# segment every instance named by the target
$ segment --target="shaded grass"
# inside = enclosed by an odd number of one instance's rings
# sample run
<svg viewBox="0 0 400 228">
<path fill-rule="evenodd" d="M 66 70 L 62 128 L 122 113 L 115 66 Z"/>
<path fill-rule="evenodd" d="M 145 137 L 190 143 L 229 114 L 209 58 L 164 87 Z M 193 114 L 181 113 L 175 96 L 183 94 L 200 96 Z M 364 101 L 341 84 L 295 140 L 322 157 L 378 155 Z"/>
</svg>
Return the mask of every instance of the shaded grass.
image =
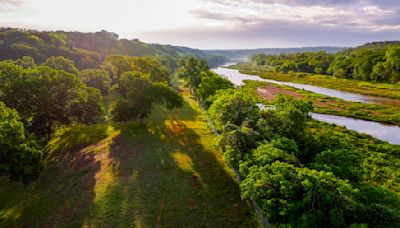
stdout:
<svg viewBox="0 0 400 228">
<path fill-rule="evenodd" d="M 367 95 L 374 96 L 390 98 L 400 99 L 400 84 L 376 83 L 364 81 L 337 78 L 332 76 L 312 74 L 302 73 L 294 73 L 286 74 L 282 73 L 274 72 L 267 68 L 258 66 L 246 65 L 236 65 L 229 68 L 240 70 L 243 74 L 257 75 L 263 78 L 281 81 L 298 83 L 307 84 L 345 91 Z"/>
<path fill-rule="evenodd" d="M 78 227 L 82 226 L 103 227 L 250 227 L 257 226 L 249 205 L 241 200 L 238 186 L 218 152 L 212 147 L 214 140 L 194 99 L 185 92 L 185 104 L 182 109 L 171 111 L 164 110 L 161 106 L 156 107 L 145 128 L 134 122 L 86 126 L 76 126 L 57 135 L 48 146 L 48 166 L 35 184 L 26 188 L 16 183 L 9 183 L 4 179 L 0 179 L 0 226 L 55 226 Z"/>
</svg>

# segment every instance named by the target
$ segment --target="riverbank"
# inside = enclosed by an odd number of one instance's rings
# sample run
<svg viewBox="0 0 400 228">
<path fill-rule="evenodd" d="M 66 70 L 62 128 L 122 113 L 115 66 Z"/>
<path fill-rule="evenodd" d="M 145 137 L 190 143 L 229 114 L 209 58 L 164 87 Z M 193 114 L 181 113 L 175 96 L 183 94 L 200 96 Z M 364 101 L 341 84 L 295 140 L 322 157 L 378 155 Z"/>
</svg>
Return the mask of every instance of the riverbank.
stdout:
<svg viewBox="0 0 400 228">
<path fill-rule="evenodd" d="M 340 99 L 329 97 L 314 93 L 302 90 L 300 90 L 287 86 L 255 81 L 245 81 L 246 84 L 241 89 L 256 97 L 259 103 L 269 105 L 271 101 L 275 99 L 280 94 L 285 94 L 300 99 L 305 99 L 309 100 L 313 103 L 314 109 L 315 119 L 322 121 L 339 125 L 362 134 L 363 133 L 373 136 L 379 139 L 396 145 L 400 144 L 400 108 L 394 107 L 388 107 L 370 104 L 366 104 L 355 102 L 348 102 Z"/>
<path fill-rule="evenodd" d="M 318 113 L 342 116 L 390 124 L 394 124 L 400 126 L 400 107 L 394 107 L 388 106 L 346 101 L 340 99 L 298 89 L 288 86 L 255 81 L 246 81 L 245 88 L 249 88 L 262 97 L 272 101 L 280 93 L 292 96 L 301 99 L 308 99 L 313 102 L 314 108 L 314 112 Z"/>
<path fill-rule="evenodd" d="M 331 76 L 321 75 L 302 73 L 294 73 L 288 74 L 273 72 L 265 67 L 253 66 L 246 64 L 239 64 L 228 67 L 231 69 L 241 70 L 239 71 L 244 74 L 257 75 L 265 79 L 278 80 L 276 81 L 292 82 L 306 84 L 344 91 L 366 95 L 386 98 L 390 98 L 399 99 L 392 102 L 397 102 L 400 107 L 400 84 L 375 83 L 369 82 L 346 79 L 342 79 Z M 392 101 L 389 100 L 386 102 L 390 103 Z"/>
<path fill-rule="evenodd" d="M 212 70 L 216 73 L 229 80 L 235 85 L 258 98 L 260 103 L 267 103 L 267 101 L 257 94 L 258 83 L 271 83 L 277 86 L 284 86 L 289 90 L 296 90 L 300 93 L 304 93 L 304 97 L 310 96 L 310 101 L 318 99 L 319 106 L 314 111 L 325 114 L 335 115 L 342 118 L 330 118 L 329 123 L 335 124 L 339 124 L 343 123 L 343 118 L 349 118 L 346 121 L 352 121 L 355 119 L 364 120 L 368 121 L 359 125 L 360 121 L 355 121 L 357 126 L 353 130 L 359 133 L 366 133 L 371 136 L 381 140 L 388 141 L 393 144 L 400 144 L 400 127 L 397 125 L 386 125 L 390 123 L 398 124 L 399 107 L 394 107 L 386 105 L 379 105 L 367 103 L 369 97 L 364 95 L 356 94 L 332 89 L 328 89 L 316 86 L 265 79 L 258 76 L 243 74 L 239 70 L 220 67 Z M 256 84 L 246 86 L 246 82 L 248 85 L 251 80 Z M 380 126 L 379 130 L 375 129 L 376 124 Z"/>
</svg>

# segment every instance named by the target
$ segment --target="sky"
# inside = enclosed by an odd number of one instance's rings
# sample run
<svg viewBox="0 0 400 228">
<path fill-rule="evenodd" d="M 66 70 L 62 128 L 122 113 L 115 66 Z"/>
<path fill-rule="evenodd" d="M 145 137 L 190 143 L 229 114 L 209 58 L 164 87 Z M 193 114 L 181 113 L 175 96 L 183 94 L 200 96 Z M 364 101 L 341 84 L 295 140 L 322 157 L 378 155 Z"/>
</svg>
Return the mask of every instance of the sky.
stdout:
<svg viewBox="0 0 400 228">
<path fill-rule="evenodd" d="M 145 42 L 177 45 L 205 49 L 234 49 L 257 48 L 293 47 L 316 46 L 335 46 L 350 47 L 373 41 L 400 40 L 400 0 L 0 0 L 0 27 L 13 27 L 42 30 L 60 30 L 90 32 L 105 30 L 118 33 L 120 37 L 130 39 L 137 38 Z"/>
</svg>

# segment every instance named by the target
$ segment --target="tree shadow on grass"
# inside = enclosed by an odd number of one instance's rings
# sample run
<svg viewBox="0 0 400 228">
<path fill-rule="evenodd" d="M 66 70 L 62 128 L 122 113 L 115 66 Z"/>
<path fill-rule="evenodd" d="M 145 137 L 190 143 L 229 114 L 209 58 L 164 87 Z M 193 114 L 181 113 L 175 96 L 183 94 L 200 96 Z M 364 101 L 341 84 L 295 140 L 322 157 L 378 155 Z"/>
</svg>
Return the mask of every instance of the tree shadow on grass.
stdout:
<svg viewBox="0 0 400 228">
<path fill-rule="evenodd" d="M 28 187 L 24 187 L 17 183 L 8 183 L 4 180 L 4 184 L 10 187 L 8 192 L 4 192 L 0 191 L 1 196 L 12 193 L 9 198 L 2 201 L 0 209 L 0 226 L 10 226 L 45 227 L 64 226 L 79 227 L 83 225 L 84 218 L 87 216 L 89 208 L 95 196 L 94 189 L 96 182 L 96 175 L 99 171 L 101 167 L 100 156 L 105 153 L 106 148 L 101 148 L 102 144 L 107 144 L 103 141 L 107 138 L 109 129 L 107 125 L 95 125 L 91 126 L 79 126 L 73 127 L 55 137 L 48 147 L 48 162 L 45 169 L 37 181 Z"/>
<path fill-rule="evenodd" d="M 190 105 L 181 112 L 176 113 L 172 112 L 172 116 L 180 115 L 176 118 L 170 118 L 171 112 L 157 112 L 163 115 L 150 121 L 146 129 L 135 122 L 106 125 L 79 127 L 62 135 L 47 148 L 51 151 L 46 169 L 35 184 L 23 190 L 22 186 L 13 185 L 5 190 L 0 189 L 0 225 L 9 226 L 47 227 L 60 226 L 80 227 L 84 226 L 105 227 L 130 227 L 134 226 L 153 227 L 255 227 L 255 221 L 248 204 L 241 201 L 237 184 L 224 169 L 220 157 L 210 149 L 214 139 L 204 122 L 197 121 L 199 113 Z"/>
<path fill-rule="evenodd" d="M 87 221 L 89 226 L 110 226 L 177 227 L 251 227 L 256 225 L 248 204 L 241 201 L 238 186 L 232 178 L 223 168 L 220 160 L 209 148 L 205 148 L 198 134 L 192 129 L 187 127 L 184 122 L 172 118 L 162 122 L 154 122 L 143 128 L 133 125 L 121 130 L 121 134 L 114 138 L 110 151 L 110 166 L 109 175 L 113 176 L 113 182 L 104 183 L 101 194 L 97 195 L 92 215 Z"/>
</svg>

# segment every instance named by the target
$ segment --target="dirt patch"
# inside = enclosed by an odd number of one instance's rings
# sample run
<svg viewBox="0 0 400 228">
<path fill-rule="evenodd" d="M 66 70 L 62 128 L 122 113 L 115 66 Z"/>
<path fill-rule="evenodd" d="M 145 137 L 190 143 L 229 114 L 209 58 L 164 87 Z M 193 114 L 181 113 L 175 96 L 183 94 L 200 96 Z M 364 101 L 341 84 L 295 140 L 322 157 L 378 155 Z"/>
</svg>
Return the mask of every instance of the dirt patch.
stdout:
<svg viewBox="0 0 400 228">
<path fill-rule="evenodd" d="M 274 100 L 279 94 L 283 94 L 287 95 L 300 99 L 304 98 L 304 96 L 297 92 L 283 89 L 281 88 L 276 87 L 270 84 L 266 85 L 268 86 L 257 88 L 257 93 L 261 96 L 269 100 Z"/>
<path fill-rule="evenodd" d="M 324 102 L 316 100 L 317 101 L 313 101 L 314 106 L 322 108 L 328 108 L 338 110 L 338 111 L 343 110 L 343 105 L 346 104 L 347 107 L 347 103 L 338 103 L 340 102 L 334 101 L 328 101 Z M 339 108 L 338 104 L 342 105 Z"/>
<path fill-rule="evenodd" d="M 262 87 L 257 88 L 257 93 L 264 98 L 269 100 L 273 100 L 280 94 L 288 95 L 294 97 L 298 99 L 303 99 L 304 97 L 303 95 L 295 91 L 287 90 L 277 87 L 273 85 L 269 84 L 268 86 Z M 313 103 L 316 107 L 319 107 L 330 108 L 338 110 L 343 110 L 337 106 L 338 102 L 336 101 L 330 101 L 324 102 L 316 100 L 314 100 Z"/>
</svg>

